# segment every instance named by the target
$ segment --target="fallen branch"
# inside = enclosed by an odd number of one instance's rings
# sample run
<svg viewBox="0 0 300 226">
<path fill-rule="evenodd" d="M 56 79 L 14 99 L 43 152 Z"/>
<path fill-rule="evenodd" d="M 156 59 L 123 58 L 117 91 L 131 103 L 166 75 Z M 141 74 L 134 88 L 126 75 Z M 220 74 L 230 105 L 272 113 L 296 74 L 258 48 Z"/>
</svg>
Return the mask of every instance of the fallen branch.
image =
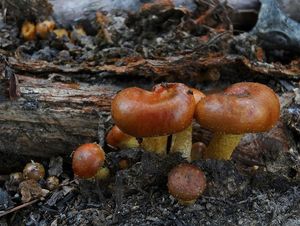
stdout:
<svg viewBox="0 0 300 226">
<path fill-rule="evenodd" d="M 33 205 L 33 204 L 38 202 L 39 200 L 40 202 L 40 199 L 36 199 L 31 201 L 20 205 L 6 211 L 0 212 L 0 217 L 2 217 L 14 212 L 15 212 L 26 207 Z"/>
</svg>

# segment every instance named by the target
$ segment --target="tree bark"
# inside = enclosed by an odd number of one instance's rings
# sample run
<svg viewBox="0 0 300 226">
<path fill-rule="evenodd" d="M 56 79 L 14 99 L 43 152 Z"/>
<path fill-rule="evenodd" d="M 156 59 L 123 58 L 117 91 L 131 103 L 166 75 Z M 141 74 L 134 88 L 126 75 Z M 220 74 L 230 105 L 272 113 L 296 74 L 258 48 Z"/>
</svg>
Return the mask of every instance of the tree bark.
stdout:
<svg viewBox="0 0 300 226">
<path fill-rule="evenodd" d="M 12 86 L 5 79 L 0 80 L 0 87 L 2 91 L 0 95 L 0 152 L 16 153 L 16 154 L 45 157 L 62 154 L 68 154 L 72 152 L 76 146 L 85 142 L 94 142 L 98 141 L 98 126 L 103 125 L 104 121 L 103 115 L 109 115 L 110 111 L 110 102 L 112 97 L 119 88 L 113 85 L 90 85 L 87 83 L 73 83 L 57 82 L 50 79 L 36 78 L 20 75 L 16 75 L 18 80 L 17 91 L 19 97 L 15 98 L 12 94 L 8 98 L 5 91 Z"/>
</svg>

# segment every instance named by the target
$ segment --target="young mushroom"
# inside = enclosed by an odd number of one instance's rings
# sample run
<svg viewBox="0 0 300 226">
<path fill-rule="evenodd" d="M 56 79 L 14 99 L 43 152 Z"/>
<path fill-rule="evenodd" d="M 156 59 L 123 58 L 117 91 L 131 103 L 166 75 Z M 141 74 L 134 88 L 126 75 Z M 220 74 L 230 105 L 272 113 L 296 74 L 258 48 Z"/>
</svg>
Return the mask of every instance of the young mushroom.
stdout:
<svg viewBox="0 0 300 226">
<path fill-rule="evenodd" d="M 203 153 L 207 148 L 207 146 L 202 142 L 197 142 L 193 143 L 191 151 L 191 160 L 193 161 L 203 159 Z"/>
<path fill-rule="evenodd" d="M 272 89 L 262 84 L 249 82 L 241 82 L 228 87 L 224 92 L 210 95 L 200 101 L 197 106 L 195 114 L 197 120 L 202 127 L 209 129 L 214 132 L 212 140 L 203 154 L 204 158 L 221 159 L 228 160 L 244 133 L 262 132 L 270 130 L 275 125 L 279 118 L 280 114 L 280 104 L 277 96 Z"/>
<path fill-rule="evenodd" d="M 204 191 L 206 187 L 206 178 L 204 173 L 197 167 L 191 164 L 186 163 L 182 163 L 174 168 L 169 172 L 168 179 L 168 184 L 167 184 L 169 192 L 172 196 L 178 200 L 180 204 L 186 205 L 194 204 L 197 199 Z"/>
<path fill-rule="evenodd" d="M 36 33 L 40 38 L 45 39 L 47 38 L 51 31 L 52 32 L 54 30 L 55 26 L 55 22 L 52 20 L 44 20 L 44 21 L 37 23 L 36 28 Z"/>
<path fill-rule="evenodd" d="M 125 133 L 120 130 L 118 126 L 114 125 L 108 133 L 106 137 L 106 143 L 111 147 L 116 149 L 118 148 L 122 149 L 127 148 L 134 148 L 139 147 L 140 144 L 139 143 L 136 138 Z"/>
<path fill-rule="evenodd" d="M 46 185 L 48 189 L 52 191 L 53 190 L 57 189 L 59 186 L 59 179 L 55 176 L 50 176 L 48 177 L 47 177 L 46 181 Z"/>
<path fill-rule="evenodd" d="M 54 29 L 53 32 L 55 34 L 57 39 L 62 39 L 64 38 L 69 39 L 69 33 L 66 29 L 60 28 L 58 29 Z"/>
<path fill-rule="evenodd" d="M 145 150 L 161 154 L 166 154 L 167 142 L 168 135 L 180 132 L 184 130 L 190 126 L 192 121 L 195 108 L 195 101 L 193 96 L 188 87 L 183 84 L 177 83 L 171 83 L 169 84 L 160 84 L 155 86 L 152 91 L 143 90 L 143 89 L 135 87 L 124 89 L 116 95 L 112 102 L 112 116 L 117 126 L 125 133 L 138 138 L 144 138 L 141 145 Z"/>
<path fill-rule="evenodd" d="M 36 35 L 36 28 L 35 24 L 31 23 L 33 22 L 25 21 L 22 25 L 21 31 L 21 35 L 26 41 L 30 41 L 35 39 Z"/>
<path fill-rule="evenodd" d="M 105 153 L 101 147 L 98 144 L 94 143 L 86 143 L 88 144 L 84 144 L 77 148 L 73 154 L 72 159 L 72 165 L 73 171 L 75 175 L 81 178 L 86 179 L 94 177 L 104 164 L 105 158 Z"/>
<path fill-rule="evenodd" d="M 25 179 L 32 179 L 37 181 L 43 179 L 45 175 L 45 169 L 43 165 L 37 162 L 32 161 L 32 162 L 26 164 L 26 165 L 23 170 L 23 175 Z"/>
</svg>

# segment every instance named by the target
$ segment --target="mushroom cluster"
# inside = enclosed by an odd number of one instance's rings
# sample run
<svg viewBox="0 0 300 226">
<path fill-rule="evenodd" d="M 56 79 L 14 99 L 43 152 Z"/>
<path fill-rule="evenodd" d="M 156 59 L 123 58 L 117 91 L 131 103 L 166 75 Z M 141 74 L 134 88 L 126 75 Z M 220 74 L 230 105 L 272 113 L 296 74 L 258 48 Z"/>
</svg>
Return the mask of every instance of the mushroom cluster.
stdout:
<svg viewBox="0 0 300 226">
<path fill-rule="evenodd" d="M 35 23 L 28 21 L 27 20 L 23 22 L 20 33 L 21 37 L 26 41 L 31 41 L 36 39 L 40 39 L 44 40 L 49 38 L 51 34 L 55 36 L 56 38 L 61 39 L 65 38 L 66 40 L 71 39 L 71 41 L 75 42 L 76 38 L 77 37 L 82 36 L 86 36 L 86 34 L 84 30 L 81 26 L 78 26 L 74 27 L 72 31 L 69 31 L 64 28 L 56 28 L 56 24 L 51 18 L 50 20 L 46 20 Z"/>
<path fill-rule="evenodd" d="M 213 138 L 207 148 L 204 149 L 201 154 L 203 158 L 224 159 L 230 159 L 232 152 L 239 142 L 244 133 L 268 131 L 275 125 L 279 118 L 280 112 L 280 106 L 278 97 L 273 90 L 262 84 L 250 82 L 243 82 L 232 85 L 222 92 L 214 94 L 205 95 L 200 91 L 180 83 L 175 83 L 159 84 L 153 87 L 152 92 L 135 87 L 125 89 L 119 92 L 112 101 L 112 116 L 116 125 L 113 128 L 107 135 L 107 143 L 114 147 L 120 148 L 141 147 L 148 151 L 163 155 L 167 153 L 180 152 L 187 160 L 191 160 L 192 140 L 192 121 L 194 117 L 201 126 L 210 130 L 214 133 Z M 171 145 L 167 151 L 168 138 L 171 138 Z"/>
<path fill-rule="evenodd" d="M 135 87 L 125 89 L 119 92 L 112 101 L 112 116 L 116 125 L 107 135 L 107 143 L 112 146 L 121 148 L 124 147 L 133 147 L 140 146 L 146 150 L 162 155 L 168 152 L 172 153 L 177 152 L 181 153 L 183 157 L 190 160 L 190 155 L 192 143 L 192 121 L 194 117 L 196 102 L 205 96 L 202 92 L 194 90 L 181 83 L 164 83 L 153 86 L 152 92 Z M 171 144 L 169 150 L 167 149 L 168 138 L 171 138 Z"/>
<path fill-rule="evenodd" d="M 111 111 L 115 124 L 108 133 L 106 139 L 107 144 L 114 148 L 128 148 L 141 147 L 146 150 L 162 155 L 178 151 L 187 160 L 197 160 L 201 158 L 224 159 L 230 159 L 232 153 L 244 133 L 266 131 L 272 128 L 278 120 L 280 115 L 280 106 L 278 97 L 273 90 L 263 84 L 247 82 L 242 82 L 230 86 L 222 92 L 209 95 L 205 95 L 200 91 L 179 83 L 158 84 L 153 87 L 152 92 L 135 87 L 125 89 L 116 94 L 112 102 Z M 169 172 L 167 185 L 170 194 L 182 204 L 187 205 L 194 203 L 199 196 L 204 192 L 206 185 L 206 178 L 204 173 L 197 167 L 188 163 L 184 163 L 177 166 Z M 81 145 L 74 153 L 72 163 L 74 172 L 77 176 L 85 179 L 95 177 L 104 177 L 109 175 L 109 170 L 104 167 L 105 153 L 99 145 L 94 143 Z M 201 126 L 210 130 L 214 133 L 213 137 L 208 146 L 198 141 L 192 145 L 192 122 L 194 118 Z M 121 170 L 128 168 L 128 163 L 125 159 L 119 162 Z"/>
</svg>

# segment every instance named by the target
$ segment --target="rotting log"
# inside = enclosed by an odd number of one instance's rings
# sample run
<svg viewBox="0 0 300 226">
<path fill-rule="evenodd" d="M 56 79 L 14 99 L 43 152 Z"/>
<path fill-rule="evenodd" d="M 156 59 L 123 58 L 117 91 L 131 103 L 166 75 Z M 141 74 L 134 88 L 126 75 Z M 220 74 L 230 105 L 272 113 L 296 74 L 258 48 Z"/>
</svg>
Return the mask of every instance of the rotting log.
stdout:
<svg viewBox="0 0 300 226">
<path fill-rule="evenodd" d="M 174 81 L 191 79 L 195 82 L 201 82 L 206 80 L 211 81 L 220 79 L 219 77 L 210 73 L 216 70 L 225 75 L 229 73 L 231 78 L 233 73 L 237 77 L 244 74 L 266 77 L 273 77 L 287 79 L 300 79 L 300 71 L 299 60 L 292 61 L 290 64 L 284 65 L 280 63 L 267 63 L 254 60 L 250 60 L 243 56 L 219 53 L 211 53 L 200 56 L 193 56 L 193 54 L 183 56 L 171 57 L 167 57 L 153 60 L 140 57 L 127 57 L 116 59 L 109 64 L 101 65 L 96 65 L 86 62 L 79 64 L 71 63 L 66 65 L 56 64 L 55 63 L 37 60 L 36 61 L 12 57 L 8 57 L 8 63 L 13 69 L 22 73 L 44 74 L 55 73 L 77 73 L 100 74 L 102 73 L 114 75 L 135 75 L 154 80 L 170 80 Z M 1 54 L 8 55 L 5 52 Z"/>
<path fill-rule="evenodd" d="M 112 85 L 90 85 L 86 83 L 70 83 L 56 82 L 50 79 L 35 78 L 21 75 L 17 75 L 18 79 L 18 98 L 8 98 L 4 92 L 8 87 L 7 81 L 1 80 L 0 86 L 1 90 L 0 99 L 0 137 L 0 152 L 43 157 L 47 157 L 60 154 L 65 155 L 71 153 L 74 148 L 78 145 L 85 142 L 94 142 L 98 141 L 98 126 L 104 124 L 102 115 L 109 115 L 110 109 L 110 100 L 119 87 Z"/>
</svg>

